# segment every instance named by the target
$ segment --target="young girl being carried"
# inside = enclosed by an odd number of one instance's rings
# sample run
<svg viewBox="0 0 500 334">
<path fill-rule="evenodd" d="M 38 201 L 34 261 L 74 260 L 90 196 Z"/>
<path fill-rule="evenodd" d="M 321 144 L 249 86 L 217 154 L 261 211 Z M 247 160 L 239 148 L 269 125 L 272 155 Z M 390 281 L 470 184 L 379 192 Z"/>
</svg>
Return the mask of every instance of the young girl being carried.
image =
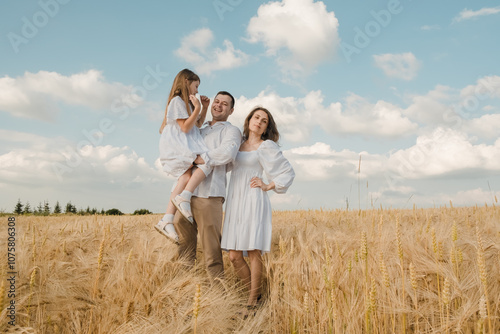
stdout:
<svg viewBox="0 0 500 334">
<path fill-rule="evenodd" d="M 205 119 L 210 99 L 205 96 L 201 96 L 201 105 L 196 96 L 201 79 L 193 72 L 187 69 L 182 69 L 175 78 L 170 92 L 163 122 L 160 131 L 161 136 L 159 145 L 160 153 L 160 161 L 165 172 L 179 180 L 172 190 L 166 212 L 163 218 L 155 225 L 155 229 L 173 242 L 178 243 L 179 239 L 173 224 L 173 219 L 177 209 L 189 222 L 193 223 L 190 202 L 192 194 L 196 188 L 213 169 L 205 165 L 198 165 L 194 168 L 194 161 L 198 155 L 208 151 L 199 130 Z"/>
</svg>

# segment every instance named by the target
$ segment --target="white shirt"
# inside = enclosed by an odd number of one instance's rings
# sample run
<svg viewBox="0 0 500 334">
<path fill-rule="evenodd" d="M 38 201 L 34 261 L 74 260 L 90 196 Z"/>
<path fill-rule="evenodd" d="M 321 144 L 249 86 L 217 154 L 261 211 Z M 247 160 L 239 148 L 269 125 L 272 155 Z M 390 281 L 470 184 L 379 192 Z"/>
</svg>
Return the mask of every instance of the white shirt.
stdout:
<svg viewBox="0 0 500 334">
<path fill-rule="evenodd" d="M 241 131 L 226 120 L 225 122 L 216 122 L 212 127 L 208 121 L 204 123 L 200 130 L 202 136 L 209 151 L 200 155 L 208 166 L 213 167 L 213 171 L 207 176 L 192 195 L 203 198 L 216 197 L 221 197 L 225 198 L 226 194 L 226 180 L 227 164 L 233 161 L 238 153 L 241 142 Z"/>
</svg>

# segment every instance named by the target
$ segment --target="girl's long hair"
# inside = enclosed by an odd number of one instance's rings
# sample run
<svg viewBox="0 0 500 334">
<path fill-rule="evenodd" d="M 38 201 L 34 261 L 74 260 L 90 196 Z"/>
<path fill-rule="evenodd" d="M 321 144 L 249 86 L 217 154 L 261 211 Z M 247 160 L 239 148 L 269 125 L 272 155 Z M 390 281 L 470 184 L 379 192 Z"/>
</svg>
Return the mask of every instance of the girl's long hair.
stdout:
<svg viewBox="0 0 500 334">
<path fill-rule="evenodd" d="M 249 122 L 255 113 L 255 112 L 260 110 L 265 112 L 268 117 L 268 124 L 265 132 L 261 136 L 261 140 L 267 140 L 269 139 L 277 143 L 280 137 L 276 124 L 273 117 L 269 111 L 265 108 L 258 106 L 252 110 L 246 118 L 244 124 L 243 136 L 243 140 L 247 140 L 249 136 Z"/>
<path fill-rule="evenodd" d="M 189 85 L 194 81 L 200 81 L 200 77 L 189 69 L 182 69 L 177 75 L 174 80 L 169 96 L 162 124 L 160 128 L 160 135 L 166 125 L 168 106 L 173 98 L 179 95 L 186 104 L 186 109 L 189 115 L 191 114 L 191 110 L 190 106 L 194 108 L 192 104 L 189 99 Z"/>
</svg>

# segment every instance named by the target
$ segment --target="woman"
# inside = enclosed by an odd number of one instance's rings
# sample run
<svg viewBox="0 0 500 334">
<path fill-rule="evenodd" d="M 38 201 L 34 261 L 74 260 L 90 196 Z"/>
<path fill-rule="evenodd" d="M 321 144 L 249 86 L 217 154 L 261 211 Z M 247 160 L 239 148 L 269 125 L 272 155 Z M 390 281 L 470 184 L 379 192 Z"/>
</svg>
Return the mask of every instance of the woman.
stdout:
<svg viewBox="0 0 500 334">
<path fill-rule="evenodd" d="M 267 109 L 260 107 L 255 107 L 245 119 L 243 134 L 243 142 L 233 164 L 227 199 L 226 210 L 222 235 L 221 248 L 229 252 L 229 257 L 237 274 L 245 286 L 251 287 L 247 305 L 249 309 L 255 308 L 260 294 L 262 270 L 262 254 L 270 251 L 272 226 L 271 221 L 272 211 L 267 191 L 273 190 L 277 193 L 285 193 L 293 181 L 295 174 L 291 165 L 282 154 L 277 143 L 279 139 L 279 133 L 273 118 Z M 263 182 L 263 172 L 267 174 L 268 184 Z M 248 255 L 250 265 L 249 267 L 243 257 Z"/>
</svg>

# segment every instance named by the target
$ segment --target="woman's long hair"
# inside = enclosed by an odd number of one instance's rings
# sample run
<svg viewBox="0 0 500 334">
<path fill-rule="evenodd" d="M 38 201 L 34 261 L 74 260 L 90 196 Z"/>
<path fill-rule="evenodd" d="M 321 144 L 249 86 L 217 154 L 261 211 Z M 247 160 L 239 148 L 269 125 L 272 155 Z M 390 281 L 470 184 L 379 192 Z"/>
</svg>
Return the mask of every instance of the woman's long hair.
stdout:
<svg viewBox="0 0 500 334">
<path fill-rule="evenodd" d="M 185 103 L 188 114 L 189 115 L 191 114 L 191 110 L 190 106 L 194 108 L 192 104 L 189 99 L 189 85 L 194 81 L 200 81 L 200 77 L 189 69 L 184 69 L 179 72 L 175 78 L 170 92 L 164 117 L 162 124 L 160 128 L 160 134 L 161 134 L 166 124 L 167 120 L 167 116 L 168 106 L 171 100 L 176 96 L 180 96 Z"/>
<path fill-rule="evenodd" d="M 268 117 L 268 122 L 267 127 L 265 131 L 261 136 L 261 140 L 267 140 L 269 139 L 277 143 L 280 137 L 276 124 L 273 117 L 269 111 L 265 108 L 257 106 L 248 115 L 245 120 L 243 132 L 243 140 L 247 140 L 249 136 L 249 124 L 250 120 L 256 112 L 260 110 L 265 112 Z"/>
</svg>

